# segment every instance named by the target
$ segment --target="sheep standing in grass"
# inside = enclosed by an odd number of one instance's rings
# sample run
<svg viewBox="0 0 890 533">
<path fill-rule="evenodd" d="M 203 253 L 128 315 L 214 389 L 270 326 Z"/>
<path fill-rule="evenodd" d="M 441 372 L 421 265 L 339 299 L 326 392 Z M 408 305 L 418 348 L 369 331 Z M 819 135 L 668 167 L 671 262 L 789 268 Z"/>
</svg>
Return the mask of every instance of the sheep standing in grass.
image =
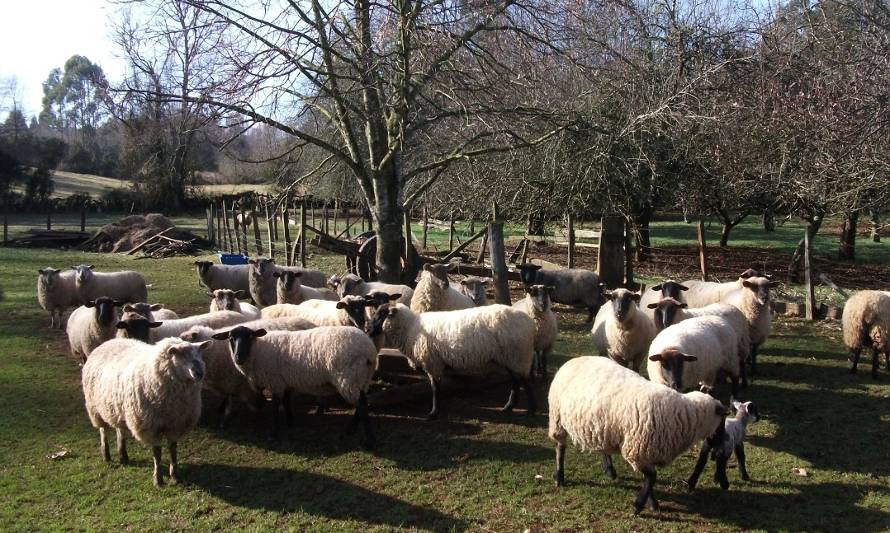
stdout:
<svg viewBox="0 0 890 533">
<path fill-rule="evenodd" d="M 723 440 L 725 408 L 717 399 L 698 391 L 682 394 L 662 385 L 652 382 L 606 358 L 585 356 L 571 359 L 557 371 L 549 389 L 549 437 L 557 443 L 555 480 L 558 487 L 564 485 L 564 464 L 566 443 L 570 439 L 578 447 L 603 454 L 603 472 L 612 479 L 617 478 L 610 455 L 619 452 L 633 469 L 645 475 L 645 480 L 633 503 L 635 514 L 647 506 L 658 511 L 658 501 L 654 498 L 653 488 L 656 481 L 656 467 L 666 466 L 696 442 L 708 437 L 717 443 Z M 721 480 L 726 479 L 724 462 Z"/>
<path fill-rule="evenodd" d="M 397 294 L 401 295 L 397 302 L 410 305 L 414 290 L 406 285 L 390 284 L 379 282 L 366 282 L 360 277 L 354 274 L 347 274 L 341 277 L 332 276 L 328 282 L 328 286 L 333 288 L 337 293 L 340 298 L 350 295 L 359 296 L 363 296 L 376 292 L 384 293 L 392 295 Z"/>
<path fill-rule="evenodd" d="M 248 296 L 245 291 L 234 291 L 227 289 L 217 289 L 210 293 L 211 299 L 209 308 L 209 312 L 222 311 L 233 311 L 241 313 L 248 320 L 255 320 L 261 317 L 259 309 L 251 304 L 240 301 Z"/>
<path fill-rule="evenodd" d="M 261 258 L 254 260 L 249 260 L 249 271 L 248 278 L 250 294 L 257 306 L 262 307 L 273 305 L 277 302 L 276 278 L 272 275 L 277 272 L 292 271 L 302 273 L 301 282 L 305 286 L 322 288 L 326 286 L 327 278 L 321 271 L 291 267 L 282 267 L 275 265 L 273 259 Z"/>
<path fill-rule="evenodd" d="M 428 418 L 434 418 L 439 414 L 438 384 L 448 368 L 459 373 L 486 373 L 494 366 L 505 368 L 512 380 L 511 392 L 503 410 L 512 411 L 521 385 L 525 389 L 528 400 L 528 415 L 534 414 L 536 407 L 534 393 L 528 380 L 534 356 L 535 321 L 523 311 L 502 305 L 494 305 L 455 311 L 417 313 L 402 304 L 390 305 L 384 327 L 387 346 L 395 346 L 405 355 L 413 367 L 421 369 L 427 374 L 432 388 L 432 407 Z"/>
<path fill-rule="evenodd" d="M 844 342 L 850 353 L 850 358 L 852 362 L 851 373 L 855 373 L 863 348 L 872 347 L 872 377 L 878 379 L 879 353 L 884 352 L 888 370 L 890 370 L 890 293 L 867 290 L 857 292 L 847 300 L 843 312 L 842 321 Z"/>
<path fill-rule="evenodd" d="M 276 304 L 299 304 L 308 300 L 320 300 L 335 301 L 339 300 L 336 293 L 328 289 L 316 289 L 311 287 L 303 286 L 300 281 L 302 272 L 286 271 L 276 272 L 272 274 L 276 281 Z"/>
<path fill-rule="evenodd" d="M 218 311 L 216 312 L 196 315 L 180 319 L 174 320 L 163 321 L 160 326 L 151 330 L 151 338 L 153 342 L 169 337 L 177 337 L 183 332 L 194 326 L 202 325 L 214 328 L 220 328 L 241 323 L 246 321 L 245 316 L 240 313 L 233 311 Z"/>
<path fill-rule="evenodd" d="M 170 456 L 169 477 L 176 482 L 177 442 L 198 423 L 201 411 L 201 384 L 205 368 L 200 354 L 210 343 L 192 344 L 177 338 L 168 338 L 154 346 L 130 339 L 113 339 L 97 348 L 83 367 L 82 384 L 87 412 L 93 426 L 99 430 L 101 452 L 104 459 L 110 461 L 106 430 L 116 429 L 118 454 L 122 465 L 129 462 L 123 430 L 129 430 L 138 441 L 151 446 L 154 462 L 153 480 L 157 487 L 163 483 L 160 466 L 162 441 L 168 442 Z"/>
<path fill-rule="evenodd" d="M 301 318 L 319 326 L 354 326 L 360 329 L 364 330 L 366 322 L 366 308 L 368 303 L 365 297 L 357 296 L 348 296 L 336 302 L 321 300 L 309 300 L 299 305 L 287 304 L 278 304 L 263 309 L 261 313 L 262 319 L 279 318 Z"/>
<path fill-rule="evenodd" d="M 79 300 L 85 302 L 104 296 L 126 302 L 143 302 L 147 300 L 147 288 L 143 276 L 135 271 L 105 272 L 95 272 L 92 265 L 80 265 L 72 267 L 75 272 L 75 285 Z"/>
<path fill-rule="evenodd" d="M 759 271 L 754 269 L 748 269 L 741 273 L 737 280 L 723 283 L 710 282 L 698 280 L 687 280 L 681 284 L 687 288 L 681 299 L 671 294 L 664 295 L 672 297 L 679 301 L 688 303 L 689 306 L 695 308 L 704 307 L 713 303 L 724 302 L 729 294 L 742 288 L 742 282 L 753 277 L 768 277 Z"/>
<path fill-rule="evenodd" d="M 458 292 L 471 299 L 476 307 L 481 306 L 488 305 L 488 301 L 486 289 L 488 285 L 492 282 L 492 278 L 473 276 L 467 276 L 458 283 L 452 285 Z"/>
<path fill-rule="evenodd" d="M 39 270 L 37 285 L 37 299 L 41 307 L 50 314 L 51 318 L 50 328 L 62 328 L 62 317 L 69 307 L 77 306 L 80 302 L 76 288 L 75 274 L 74 270 L 64 271 L 48 267 Z M 58 315 L 58 322 L 55 321 Z"/>
<path fill-rule="evenodd" d="M 772 311 L 770 303 L 770 289 L 776 286 L 776 282 L 771 281 L 766 277 L 752 275 L 745 279 L 740 280 L 742 287 L 726 295 L 720 302 L 736 306 L 744 314 L 748 324 L 749 330 L 751 373 L 754 374 L 756 370 L 756 359 L 758 347 L 766 341 L 771 330 Z"/>
<path fill-rule="evenodd" d="M 725 432 L 722 441 L 713 442 L 709 439 L 703 442 L 697 462 L 693 472 L 687 481 L 688 489 L 693 490 L 707 462 L 709 453 L 717 461 L 718 467 L 715 473 L 715 481 L 721 483 L 720 474 L 721 468 L 725 473 L 725 465 L 730 456 L 735 453 L 738 462 L 739 478 L 744 481 L 750 480 L 746 467 L 744 444 L 748 425 L 759 420 L 759 413 L 753 402 L 742 403 L 734 400 L 731 405 L 736 411 L 735 418 L 726 419 L 724 426 Z"/>
<path fill-rule="evenodd" d="M 66 329 L 71 355 L 81 358 L 82 363 L 86 361 L 94 349 L 106 341 L 115 337 L 118 318 L 116 307 L 122 306 L 124 302 L 116 301 L 109 297 L 100 297 L 95 300 L 89 301 L 84 305 L 74 310 L 69 318 Z"/>
<path fill-rule="evenodd" d="M 198 277 L 199 283 L 211 291 L 222 289 L 228 289 L 234 291 L 243 291 L 246 295 L 249 290 L 248 273 L 249 265 L 216 265 L 209 261 L 195 261 L 195 265 Z"/>
<path fill-rule="evenodd" d="M 452 264 L 424 264 L 417 286 L 411 299 L 410 308 L 416 313 L 421 313 L 433 311 L 447 311 L 465 309 L 475 307 L 473 300 L 457 291 L 451 287 L 448 278 L 448 273 L 456 267 Z"/>
<path fill-rule="evenodd" d="M 605 305 L 599 309 L 591 331 L 594 346 L 602 356 L 606 356 L 624 366 L 628 366 L 638 373 L 640 366 L 647 354 L 647 350 L 656 334 L 654 323 L 637 306 L 642 296 L 626 289 L 617 289 L 610 292 L 605 292 L 604 297 L 611 301 L 611 305 Z"/>
<path fill-rule="evenodd" d="M 579 305 L 584 306 L 588 311 L 587 323 L 591 323 L 596 315 L 602 303 L 601 292 L 601 287 L 598 274 L 589 270 L 579 269 L 551 270 L 542 270 L 540 266 L 532 264 L 524 264 L 520 266 L 521 283 L 526 287 L 536 284 L 546 285 L 555 287 L 550 299 L 554 302 L 574 306 Z"/>
<path fill-rule="evenodd" d="M 150 321 L 161 320 L 174 320 L 180 318 L 177 313 L 169 309 L 164 308 L 164 304 L 150 304 L 143 302 L 136 302 L 138 303 L 126 304 L 122 309 L 122 313 L 134 312 L 141 315 Z"/>
<path fill-rule="evenodd" d="M 551 308 L 549 296 L 554 287 L 539 285 L 533 285 L 526 290 L 526 297 L 513 304 L 513 307 L 526 313 L 534 320 L 536 325 L 534 342 L 535 358 L 533 365 L 533 374 L 545 379 L 547 375 L 547 358 L 552 350 L 558 335 L 558 326 L 556 318 Z"/>
</svg>

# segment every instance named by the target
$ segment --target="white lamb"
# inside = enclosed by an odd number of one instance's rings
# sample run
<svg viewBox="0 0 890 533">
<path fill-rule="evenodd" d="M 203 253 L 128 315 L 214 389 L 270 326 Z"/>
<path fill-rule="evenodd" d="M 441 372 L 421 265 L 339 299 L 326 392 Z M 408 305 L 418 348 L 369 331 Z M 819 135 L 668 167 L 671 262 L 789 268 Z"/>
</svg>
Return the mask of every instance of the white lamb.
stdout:
<svg viewBox="0 0 890 533">
<path fill-rule="evenodd" d="M 95 272 L 92 265 L 80 265 L 72 267 L 75 272 L 75 285 L 79 300 L 85 302 L 104 296 L 127 302 L 143 302 L 147 300 L 147 288 L 143 276 L 135 271 L 103 272 Z"/>
<path fill-rule="evenodd" d="M 571 359 L 557 371 L 549 389 L 549 437 L 557 443 L 555 480 L 558 487 L 564 485 L 564 462 L 566 445 L 569 439 L 583 451 L 587 450 L 603 454 L 603 471 L 612 479 L 617 478 L 610 455 L 619 452 L 632 468 L 645 476 L 645 480 L 633 503 L 635 515 L 648 504 L 655 511 L 659 506 L 652 490 L 656 481 L 656 467 L 666 466 L 696 442 L 708 437 L 718 441 L 723 439 L 725 409 L 719 401 L 699 391 L 682 394 L 662 385 L 652 382 L 606 358 L 585 356 Z"/>
<path fill-rule="evenodd" d="M 94 349 L 106 341 L 115 337 L 118 314 L 115 308 L 121 306 L 124 302 L 116 301 L 108 297 L 100 297 L 74 310 L 69 318 L 66 329 L 71 355 L 81 358 L 82 363 L 86 361 Z"/>
<path fill-rule="evenodd" d="M 447 311 L 474 308 L 475 304 L 470 298 L 458 292 L 450 286 L 447 273 L 456 267 L 452 264 L 424 264 L 419 281 L 412 297 L 410 306 L 412 311 L 419 313 L 434 311 Z"/>
<path fill-rule="evenodd" d="M 194 326 L 201 325 L 207 326 L 216 329 L 241 323 L 246 321 L 245 316 L 240 313 L 233 311 L 217 311 L 217 312 L 201 314 L 175 320 L 163 321 L 161 325 L 151 331 L 151 338 L 153 343 L 168 337 L 177 337 L 183 332 Z"/>
<path fill-rule="evenodd" d="M 360 277 L 354 274 L 347 274 L 341 277 L 332 276 L 328 281 L 328 285 L 336 290 L 339 297 L 342 298 L 349 295 L 360 296 L 368 295 L 375 291 L 385 293 L 391 295 L 399 294 L 400 296 L 396 303 L 402 303 L 406 305 L 410 305 L 414 290 L 406 285 L 390 284 L 379 282 L 367 282 Z"/>
<path fill-rule="evenodd" d="M 734 452 L 738 461 L 739 478 L 744 481 L 750 480 L 746 467 L 744 444 L 748 425 L 759 420 L 759 413 L 753 402 L 742 403 L 734 400 L 731 405 L 736 411 L 735 418 L 726 419 L 724 426 L 725 432 L 722 441 L 714 442 L 710 439 L 706 440 L 702 445 L 697 463 L 692 474 L 687 480 L 687 484 L 690 490 L 694 489 L 701 473 L 705 466 L 710 452 L 717 463 L 717 470 L 715 474 L 715 480 L 722 485 L 723 481 L 728 482 L 725 478 L 725 468 L 728 459 Z M 719 479 L 721 470 L 724 474 L 723 479 Z"/>
<path fill-rule="evenodd" d="M 177 338 L 169 338 L 154 346 L 130 339 L 112 339 L 96 349 L 82 369 L 82 384 L 87 412 L 93 426 L 99 430 L 101 452 L 105 461 L 110 461 L 106 430 L 113 428 L 117 431 L 117 446 L 121 464 L 128 464 L 124 430 L 129 430 L 137 440 L 152 447 L 154 463 L 153 481 L 157 487 L 163 483 L 160 467 L 162 441 L 168 441 L 170 457 L 169 477 L 176 482 L 177 442 L 198 423 L 201 411 L 201 380 L 204 374 L 204 365 L 200 352 L 211 343 L 192 344 Z"/>
<path fill-rule="evenodd" d="M 308 300 L 317 300 L 338 301 L 339 299 L 336 293 L 326 288 L 318 289 L 302 285 L 300 281 L 302 272 L 286 271 L 280 272 L 273 272 L 272 276 L 276 279 L 276 304 L 300 304 Z"/>
<path fill-rule="evenodd" d="M 535 358 L 533 366 L 533 374 L 537 375 L 543 379 L 547 378 L 547 358 L 552 350 L 558 335 L 558 326 L 556 317 L 551 308 L 550 294 L 554 287 L 539 285 L 532 285 L 526 289 L 526 297 L 514 303 L 513 307 L 526 313 L 534 320 L 536 325 L 534 342 Z"/>
<path fill-rule="evenodd" d="M 388 305 L 389 313 L 383 327 L 387 345 L 397 347 L 414 368 L 418 368 L 427 374 L 432 388 L 432 407 L 428 418 L 434 418 L 439 414 L 438 385 L 448 368 L 460 373 L 487 373 L 494 367 L 506 368 L 512 380 L 511 392 L 503 410 L 512 412 L 520 386 L 525 389 L 528 400 L 528 415 L 534 414 L 536 407 L 535 397 L 528 380 L 534 355 L 535 322 L 523 311 L 502 305 L 494 305 L 455 311 L 416 313 L 402 304 Z"/>
<path fill-rule="evenodd" d="M 611 301 L 611 305 L 603 305 L 598 311 L 591 332 L 594 347 L 602 356 L 606 356 L 624 366 L 630 366 L 635 372 L 639 372 L 640 365 L 647 355 L 647 350 L 656 334 L 654 323 L 637 306 L 642 296 L 626 289 L 617 289 L 610 292 L 604 292 L 604 297 Z"/>
<path fill-rule="evenodd" d="M 239 301 L 247 297 L 246 291 L 235 291 L 228 289 L 218 289 L 213 291 L 209 294 L 212 298 L 210 302 L 209 312 L 222 311 L 233 311 L 241 313 L 248 320 L 255 320 L 260 318 L 260 310 L 255 306 L 245 302 Z"/>
<path fill-rule="evenodd" d="M 222 289 L 228 289 L 234 291 L 244 291 L 246 295 L 249 291 L 248 274 L 249 265 L 216 265 L 209 261 L 195 261 L 195 265 L 199 283 L 211 291 Z"/>
<path fill-rule="evenodd" d="M 71 270 L 64 272 L 58 269 L 49 267 L 38 270 L 39 274 L 37 284 L 37 299 L 41 307 L 50 314 L 51 318 L 50 328 L 62 328 L 62 317 L 68 308 L 76 306 L 81 303 L 76 289 L 75 272 Z M 58 315 L 58 322 L 55 321 Z"/>
</svg>

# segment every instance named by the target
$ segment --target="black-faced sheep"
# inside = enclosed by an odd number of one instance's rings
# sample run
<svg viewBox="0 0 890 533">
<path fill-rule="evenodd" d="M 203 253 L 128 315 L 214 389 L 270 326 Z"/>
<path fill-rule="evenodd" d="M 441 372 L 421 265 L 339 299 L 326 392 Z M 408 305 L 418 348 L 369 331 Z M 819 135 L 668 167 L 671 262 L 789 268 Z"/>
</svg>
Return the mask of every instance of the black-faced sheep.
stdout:
<svg viewBox="0 0 890 533">
<path fill-rule="evenodd" d="M 38 270 L 37 299 L 41 307 L 50 314 L 51 318 L 50 328 L 62 328 L 62 317 L 68 308 L 81 304 L 76 287 L 75 274 L 74 270 L 64 271 L 48 267 Z M 55 320 L 58 315 L 58 321 Z"/>
<path fill-rule="evenodd" d="M 447 311 L 465 309 L 475 307 L 474 301 L 452 288 L 448 279 L 448 273 L 456 267 L 452 264 L 428 264 L 423 265 L 423 270 L 420 274 L 420 278 L 412 297 L 410 306 L 412 311 L 419 313 L 434 311 Z"/>
<path fill-rule="evenodd" d="M 599 309 L 591 331 L 594 346 L 602 356 L 606 356 L 624 366 L 630 366 L 635 372 L 639 372 L 640 365 L 646 357 L 649 346 L 656 334 L 655 326 L 649 318 L 637 307 L 642 295 L 625 289 L 617 289 L 610 292 L 605 292 L 604 297 L 611 301 L 611 305 L 604 305 Z"/>
<path fill-rule="evenodd" d="M 588 311 L 587 323 L 591 323 L 596 315 L 602 303 L 601 287 L 598 274 L 584 269 L 542 270 L 540 266 L 532 264 L 524 264 L 519 267 L 521 280 L 524 286 L 528 287 L 535 284 L 553 286 L 554 290 L 551 295 L 551 301 L 572 306 L 584 306 Z"/>
<path fill-rule="evenodd" d="M 72 267 L 75 272 L 75 284 L 79 300 L 85 302 L 93 300 L 103 296 L 126 302 L 143 302 L 147 300 L 147 288 L 143 276 L 135 271 L 103 272 L 95 272 L 93 265 L 81 265 Z"/>
</svg>

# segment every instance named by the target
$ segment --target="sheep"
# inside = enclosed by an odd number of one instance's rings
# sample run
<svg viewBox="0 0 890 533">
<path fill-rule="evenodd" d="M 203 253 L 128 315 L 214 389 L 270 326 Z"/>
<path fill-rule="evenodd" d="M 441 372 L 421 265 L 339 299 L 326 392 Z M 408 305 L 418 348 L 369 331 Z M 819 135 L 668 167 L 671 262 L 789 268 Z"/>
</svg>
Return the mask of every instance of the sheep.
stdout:
<svg viewBox="0 0 890 533">
<path fill-rule="evenodd" d="M 610 358 L 623 366 L 630 366 L 635 372 L 639 372 L 640 365 L 646 356 L 646 352 L 656 333 L 655 325 L 639 308 L 637 304 L 641 298 L 640 294 L 621 288 L 604 293 L 604 297 L 612 302 L 612 306 L 604 306 L 599 309 L 591 331 L 593 343 L 599 354 Z"/>
<path fill-rule="evenodd" d="M 281 272 L 289 270 L 303 273 L 301 283 L 310 287 L 324 288 L 328 279 L 321 271 L 292 267 L 286 268 L 275 265 L 273 259 L 260 258 L 249 260 L 249 271 L 248 276 L 249 292 L 257 306 L 264 307 L 276 304 L 277 297 L 275 279 L 272 275 L 276 272 Z"/>
<path fill-rule="evenodd" d="M 857 292 L 849 298 L 844 307 L 842 321 L 844 342 L 850 353 L 849 359 L 853 362 L 849 373 L 855 373 L 863 348 L 872 347 L 872 378 L 877 379 L 879 366 L 879 353 L 884 352 L 888 370 L 890 370 L 890 293 L 867 290 Z"/>
<path fill-rule="evenodd" d="M 573 306 L 582 304 L 588 311 L 587 323 L 592 323 L 602 303 L 601 286 L 597 273 L 583 269 L 541 270 L 540 265 L 524 264 L 520 266 L 521 283 L 526 287 L 536 284 L 541 284 L 555 287 L 551 297 L 552 302 Z"/>
<path fill-rule="evenodd" d="M 468 276 L 456 283 L 451 283 L 452 288 L 471 299 L 475 306 L 481 306 L 488 305 L 488 299 L 486 290 L 488 285 L 494 280 L 489 277 Z"/>
<path fill-rule="evenodd" d="M 400 294 L 401 296 L 398 302 L 406 305 L 410 305 L 414 290 L 406 285 L 389 284 L 380 282 L 367 282 L 360 277 L 354 274 L 347 274 L 341 277 L 332 276 L 328 281 L 328 286 L 335 290 L 340 298 L 350 295 L 363 296 L 367 295 L 375 291 L 390 294 Z"/>
<path fill-rule="evenodd" d="M 654 323 L 657 331 L 661 331 L 666 327 L 690 318 L 701 316 L 719 316 L 725 318 L 732 326 L 737 336 L 738 342 L 738 354 L 740 362 L 740 374 L 742 386 L 747 387 L 747 374 L 745 370 L 745 364 L 750 354 L 751 345 L 750 340 L 750 333 L 747 319 L 743 313 L 733 305 L 720 303 L 711 304 L 700 308 L 688 308 L 688 304 L 680 302 L 673 298 L 666 297 L 657 303 L 652 303 L 648 306 L 654 313 Z"/>
<path fill-rule="evenodd" d="M 759 415 L 756 405 L 752 402 L 740 402 L 733 400 L 731 405 L 736 411 L 735 418 L 726 419 L 724 424 L 725 434 L 722 441 L 717 442 L 715 447 L 710 440 L 705 441 L 702 445 L 697 463 L 687 482 L 688 490 L 694 490 L 699 477 L 706 464 L 709 452 L 713 458 L 725 465 L 726 461 L 734 452 L 737 459 L 740 480 L 750 481 L 745 462 L 744 440 L 746 436 L 747 426 L 759 420 Z M 719 482 L 719 476 L 715 476 L 715 480 Z"/>
<path fill-rule="evenodd" d="M 276 304 L 299 304 L 307 300 L 322 300 L 335 301 L 339 300 L 336 293 L 328 289 L 317 289 L 310 287 L 304 286 L 299 282 L 303 272 L 287 271 L 273 272 L 273 276 L 276 280 Z"/>
<path fill-rule="evenodd" d="M 668 327 L 657 334 L 649 347 L 647 368 L 649 379 L 654 382 L 666 385 L 678 391 L 701 384 L 710 387 L 715 387 L 721 377 L 728 376 L 732 383 L 731 393 L 734 398 L 737 393 L 740 370 L 737 335 L 729 321 L 722 317 L 714 316 L 703 316 L 691 318 Z"/>
<path fill-rule="evenodd" d="M 169 309 L 164 308 L 164 304 L 150 304 L 143 302 L 127 304 L 122 308 L 122 313 L 132 312 L 141 315 L 150 321 L 159 320 L 174 320 L 180 318 L 177 313 Z"/>
<path fill-rule="evenodd" d="M 703 307 L 713 303 L 723 302 L 730 293 L 742 288 L 742 282 L 752 277 L 770 277 L 757 270 L 753 269 L 748 269 L 739 275 L 738 279 L 734 281 L 722 283 L 710 282 L 698 280 L 688 280 L 683 282 L 682 285 L 688 288 L 682 298 L 679 298 L 675 295 L 664 295 L 673 297 L 680 301 L 684 301 L 694 308 Z"/>
<path fill-rule="evenodd" d="M 556 442 L 556 468 L 554 476 L 557 487 L 564 485 L 564 465 L 566 444 L 569 439 L 578 447 L 603 454 L 602 467 L 605 474 L 612 480 L 617 478 L 610 455 L 619 452 L 635 471 L 642 473 L 646 478 L 633 503 L 634 514 L 638 514 L 647 504 L 654 510 L 660 508 L 652 490 L 656 481 L 656 467 L 666 466 L 695 442 L 705 438 L 719 442 L 723 438 L 725 409 L 717 399 L 698 391 L 682 394 L 660 384 L 651 382 L 631 370 L 603 357 L 584 356 L 571 359 L 556 372 L 549 391 L 549 437 Z M 727 485 L 724 462 L 718 474 Z"/>
<path fill-rule="evenodd" d="M 217 312 L 201 314 L 175 320 L 163 321 L 161 325 L 151 331 L 151 338 L 152 342 L 169 337 L 176 337 L 193 326 L 199 325 L 203 325 L 214 328 L 218 328 L 238 324 L 246 321 L 245 316 L 240 313 L 233 311 L 217 311 Z"/>
<path fill-rule="evenodd" d="M 248 296 L 245 291 L 235 291 L 228 289 L 218 289 L 208 293 L 212 298 L 209 307 L 209 312 L 221 311 L 223 310 L 239 312 L 248 320 L 255 320 L 260 318 L 260 311 L 255 305 L 240 301 Z"/>
<path fill-rule="evenodd" d="M 411 300 L 410 307 L 413 312 L 420 313 L 434 311 L 448 311 L 464 309 L 475 307 L 473 300 L 457 291 L 449 285 L 448 272 L 456 267 L 452 264 L 424 264 L 419 280 Z"/>
<path fill-rule="evenodd" d="M 683 293 L 688 290 L 688 287 L 674 280 L 669 279 L 660 284 L 655 285 L 643 293 L 639 303 L 639 307 L 649 318 L 654 320 L 654 313 L 652 310 L 651 304 L 660 302 L 664 298 L 672 298 L 680 302 L 686 302 Z"/>
<path fill-rule="evenodd" d="M 528 414 L 533 415 L 536 409 L 535 395 L 528 381 L 534 355 L 535 321 L 522 311 L 501 304 L 454 311 L 417 313 L 403 304 L 390 304 L 384 327 L 385 338 L 388 346 L 395 346 L 406 356 L 412 366 L 426 373 L 432 389 L 432 407 L 427 418 L 434 419 L 439 415 L 438 383 L 444 377 L 446 368 L 461 372 L 477 373 L 487 371 L 492 365 L 506 368 L 513 386 L 503 411 L 512 412 L 521 385 L 528 397 Z"/>
<path fill-rule="evenodd" d="M 140 313 L 133 311 L 125 311 L 117 322 L 115 327 L 117 327 L 116 338 L 135 339 L 147 343 L 151 343 L 151 337 L 150 330 L 159 327 L 162 323 L 146 317 Z"/>
<path fill-rule="evenodd" d="M 363 424 L 365 431 L 364 447 L 373 449 L 374 439 L 368 416 L 367 392 L 378 363 L 378 352 L 370 338 L 362 331 L 349 327 L 320 327 L 303 331 L 270 331 L 239 326 L 228 331 L 213 334 L 214 340 L 228 340 L 232 360 L 256 390 L 269 389 L 273 403 L 273 436 L 278 434 L 278 406 L 284 401 L 285 413 L 290 423 L 289 396 L 291 392 L 323 395 L 333 389 L 347 402 L 357 407 L 346 431 L 352 431 L 357 424 Z"/>
<path fill-rule="evenodd" d="M 756 361 L 757 349 L 767 338 L 771 329 L 772 312 L 770 302 L 770 289 L 776 286 L 777 282 L 770 281 L 768 277 L 753 275 L 745 279 L 740 280 L 742 287 L 726 295 L 720 302 L 735 306 L 744 314 L 747 320 L 749 329 L 750 353 L 749 357 L 752 375 L 756 372 Z"/>
<path fill-rule="evenodd" d="M 547 358 L 552 350 L 558 334 L 558 326 L 556 318 L 551 308 L 550 297 L 553 287 L 541 285 L 533 285 L 527 289 L 525 298 L 513 304 L 514 308 L 524 311 L 534 320 L 536 325 L 534 342 L 535 358 L 533 365 L 533 373 L 545 379 L 547 375 Z"/>
<path fill-rule="evenodd" d="M 75 272 L 75 284 L 78 297 L 83 303 L 104 296 L 127 302 L 143 302 L 147 300 L 147 288 L 143 276 L 135 271 L 103 272 L 95 272 L 92 265 L 81 265 L 72 267 Z"/>
<path fill-rule="evenodd" d="M 219 289 L 228 289 L 234 291 L 243 291 L 246 295 L 249 290 L 248 273 L 249 265 L 216 265 L 209 261 L 194 261 L 198 277 L 199 283 L 211 291 Z"/>
<path fill-rule="evenodd" d="M 176 482 L 177 442 L 197 424 L 201 411 L 201 381 L 204 375 L 204 364 L 200 354 L 210 346 L 209 342 L 197 344 L 185 342 L 177 338 L 168 338 L 154 346 L 133 339 L 113 339 L 97 348 L 83 367 L 82 384 L 87 412 L 91 422 L 99 431 L 101 453 L 105 461 L 111 461 L 106 430 L 114 428 L 117 434 L 117 448 L 121 464 L 129 463 L 124 430 L 129 430 L 138 441 L 151 446 L 154 461 L 153 480 L 156 487 L 163 484 L 160 467 L 162 440 L 168 441 L 170 458 L 169 477 Z"/>
<path fill-rule="evenodd" d="M 63 272 L 62 270 L 48 267 L 38 270 L 37 291 L 37 297 L 39 305 L 50 314 L 51 322 L 49 327 L 61 329 L 62 325 L 62 316 L 68 308 L 78 305 L 80 302 L 76 288 L 75 272 L 70 270 Z M 58 322 L 55 321 L 58 314 Z"/>
<path fill-rule="evenodd" d="M 86 362 L 91 352 L 98 346 L 104 342 L 115 337 L 117 320 L 118 316 L 115 307 L 120 307 L 124 303 L 108 297 L 101 297 L 90 301 L 74 310 L 69 318 L 66 329 L 71 355 L 80 358 L 82 362 Z"/>
<path fill-rule="evenodd" d="M 287 304 L 279 304 L 264 308 L 261 312 L 262 319 L 293 317 L 302 318 L 320 326 L 354 326 L 360 329 L 364 330 L 366 322 L 366 314 L 365 309 L 368 303 L 364 297 L 358 296 L 347 296 L 337 302 L 332 302 L 324 300 L 309 300 L 299 305 Z"/>
</svg>

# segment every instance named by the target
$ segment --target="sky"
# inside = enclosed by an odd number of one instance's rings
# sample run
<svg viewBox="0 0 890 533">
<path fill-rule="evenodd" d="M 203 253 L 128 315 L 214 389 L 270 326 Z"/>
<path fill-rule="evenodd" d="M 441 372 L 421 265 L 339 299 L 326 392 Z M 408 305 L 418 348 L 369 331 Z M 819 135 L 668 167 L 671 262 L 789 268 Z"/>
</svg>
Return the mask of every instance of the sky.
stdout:
<svg viewBox="0 0 890 533">
<path fill-rule="evenodd" d="M 39 113 L 43 94 L 41 85 L 53 68 L 61 68 L 69 57 L 76 54 L 85 56 L 102 67 L 109 81 L 120 79 L 123 71 L 123 62 L 117 57 L 110 35 L 107 16 L 117 8 L 106 0 L 3 0 L 2 5 L 4 23 L 0 35 L 0 79 L 15 75 L 22 90 L 24 114 L 29 117 Z"/>
</svg>

